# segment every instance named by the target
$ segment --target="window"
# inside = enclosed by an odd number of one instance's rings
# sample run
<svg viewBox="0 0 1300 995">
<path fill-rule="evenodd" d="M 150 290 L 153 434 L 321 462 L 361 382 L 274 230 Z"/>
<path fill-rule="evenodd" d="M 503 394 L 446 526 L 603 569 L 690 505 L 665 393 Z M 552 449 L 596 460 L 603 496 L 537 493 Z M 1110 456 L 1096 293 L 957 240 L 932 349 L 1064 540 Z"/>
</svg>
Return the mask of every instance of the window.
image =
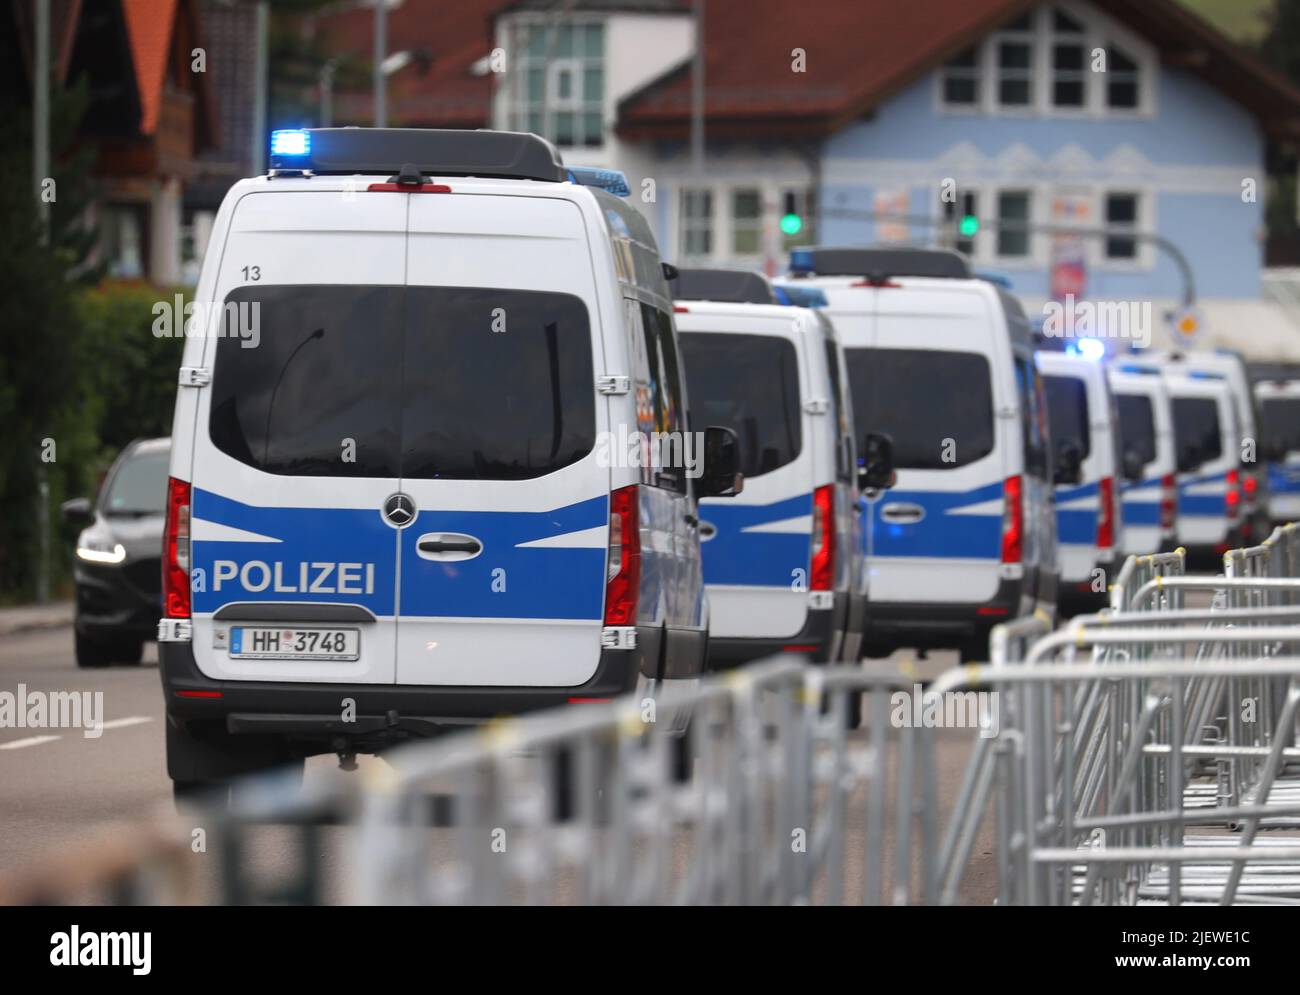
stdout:
<svg viewBox="0 0 1300 995">
<path fill-rule="evenodd" d="M 1139 213 L 1139 195 L 1135 193 L 1117 192 L 1107 194 L 1105 198 L 1104 223 L 1108 232 L 1136 231 L 1138 227 Z M 1110 260 L 1136 260 L 1138 253 L 1138 239 L 1120 234 L 1107 234 L 1104 243 L 1105 259 Z"/>
<path fill-rule="evenodd" d="M 170 450 L 135 454 L 119 465 L 110 482 L 107 493 L 100 503 L 100 511 L 109 516 L 163 515 L 165 508 L 170 457 Z"/>
<path fill-rule="evenodd" d="M 1048 454 L 1049 446 L 1049 432 L 1047 418 L 1047 403 L 1042 379 L 1036 366 L 1026 359 L 1016 358 L 1015 366 L 1018 397 L 1021 409 L 1022 439 L 1026 474 L 1046 481 L 1050 479 Z"/>
<path fill-rule="evenodd" d="M 598 22 L 576 22 L 567 24 L 532 23 L 520 25 L 516 31 L 517 72 L 513 127 L 544 135 L 562 147 L 600 147 L 603 143 L 604 64 L 604 25 Z"/>
<path fill-rule="evenodd" d="M 1028 14 L 1018 19 L 994 36 L 997 79 L 997 102 L 1004 107 L 1029 107 L 1033 102 L 1034 58 L 1034 35 L 1033 14 Z"/>
<path fill-rule="evenodd" d="M 649 431 L 671 434 L 684 445 L 684 435 L 688 430 L 683 402 L 682 375 L 670 316 L 662 310 L 647 303 L 640 302 L 635 305 L 639 309 L 650 380 L 651 402 L 654 413 L 654 422 Z M 684 461 L 675 457 L 681 455 L 681 449 L 673 450 L 671 443 L 665 455 L 665 465 L 655 468 L 654 477 L 645 482 L 683 492 L 686 488 Z"/>
<path fill-rule="evenodd" d="M 975 236 L 961 236 L 960 223 L 963 217 L 968 216 L 978 218 L 978 195 L 971 191 L 960 191 L 955 201 L 946 199 L 942 201 L 943 216 L 948 231 L 953 232 L 955 237 L 954 249 L 967 255 L 973 255 L 975 251 Z"/>
<path fill-rule="evenodd" d="M 1075 377 L 1044 375 L 1043 380 L 1048 406 L 1048 420 L 1055 448 L 1059 449 L 1066 442 L 1078 447 L 1081 459 L 1086 459 L 1091 451 L 1091 440 L 1086 387 L 1083 381 Z"/>
<path fill-rule="evenodd" d="M 349 286 L 344 285 L 240 287 L 226 301 L 258 303 L 261 337 L 258 349 L 242 349 L 243 339 L 227 336 L 218 340 L 213 378 L 209 435 L 217 448 L 239 461 L 268 473 L 328 477 L 394 477 L 515 480 L 541 476 L 578 461 L 595 446 L 595 409 L 591 340 L 586 307 L 573 295 L 489 288 Z M 495 308 L 508 311 L 509 334 L 492 334 L 490 322 Z M 340 459 L 340 439 L 355 440 L 355 462 Z"/>
<path fill-rule="evenodd" d="M 1132 58 L 1113 45 L 1108 45 L 1107 49 L 1106 84 L 1106 107 L 1114 109 L 1137 109 L 1140 105 L 1140 77 L 1138 65 Z"/>
<path fill-rule="evenodd" d="M 131 279 L 145 276 L 148 251 L 147 235 L 148 210 L 144 205 L 128 204 L 109 204 L 102 209 L 100 226 L 101 236 L 101 251 L 110 276 Z"/>
<path fill-rule="evenodd" d="M 997 198 L 998 208 L 997 255 L 1001 257 L 1025 257 L 1030 255 L 1031 234 L 1027 227 L 1031 220 L 1031 193 L 1026 190 L 1007 190 L 999 193 Z"/>
<path fill-rule="evenodd" d="M 1217 405 L 1214 400 L 1205 398 L 1173 398 L 1172 406 L 1178 467 L 1180 472 L 1190 472 L 1220 457 L 1222 453 L 1221 433 Z"/>
<path fill-rule="evenodd" d="M 844 389 L 840 367 L 840 356 L 835 342 L 828 338 L 824 343 L 825 352 L 831 386 L 831 413 L 840 443 L 836 446 L 836 478 L 842 481 L 852 482 L 854 466 L 854 445 L 851 435 L 848 414 L 848 400 L 844 393 Z"/>
<path fill-rule="evenodd" d="M 760 191 L 753 189 L 739 189 L 732 192 L 732 252 L 736 255 L 759 255 L 762 250 L 761 238 L 762 232 L 762 197 Z"/>
<path fill-rule="evenodd" d="M 883 432 L 892 436 L 895 465 L 901 469 L 947 470 L 967 465 L 987 456 L 993 450 L 994 426 L 990 366 L 981 354 L 930 350 L 854 348 L 845 351 L 856 426 L 858 432 Z"/>
<path fill-rule="evenodd" d="M 942 99 L 945 104 L 956 107 L 975 107 L 979 105 L 981 84 L 978 46 L 973 46 L 945 64 L 942 73 Z"/>
<path fill-rule="evenodd" d="M 1052 41 L 1051 45 L 1052 71 L 1051 102 L 1056 108 L 1083 108 L 1086 103 L 1086 41 L 1084 25 L 1059 10 L 1052 12 Z"/>
<path fill-rule="evenodd" d="M 689 372 L 693 422 L 701 426 L 718 425 L 732 428 L 739 436 L 741 472 L 747 477 L 756 477 L 784 466 L 796 459 L 801 449 L 801 416 L 797 357 L 791 341 L 774 336 L 719 333 L 683 333 L 681 337 L 682 352 Z"/>
<path fill-rule="evenodd" d="M 1261 418 L 1264 428 L 1263 437 L 1265 450 L 1289 454 L 1300 451 L 1300 398 L 1289 397 L 1267 399 L 1262 403 Z"/>
<path fill-rule="evenodd" d="M 713 191 L 700 189 L 690 190 L 682 190 L 681 229 L 681 245 L 682 255 L 688 257 L 710 257 L 713 252 Z"/>
<path fill-rule="evenodd" d="M 1118 416 L 1119 435 L 1122 453 L 1133 452 L 1144 466 L 1154 461 L 1157 454 L 1157 440 L 1153 407 L 1149 396 L 1130 394 L 1115 394 Z"/>
</svg>

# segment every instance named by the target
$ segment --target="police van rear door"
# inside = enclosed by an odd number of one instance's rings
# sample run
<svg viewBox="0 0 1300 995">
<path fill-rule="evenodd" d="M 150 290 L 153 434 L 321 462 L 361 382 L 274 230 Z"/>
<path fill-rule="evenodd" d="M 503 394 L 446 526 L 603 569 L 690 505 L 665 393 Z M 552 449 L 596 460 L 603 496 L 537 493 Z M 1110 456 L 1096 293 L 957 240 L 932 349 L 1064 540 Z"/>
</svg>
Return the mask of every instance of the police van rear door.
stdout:
<svg viewBox="0 0 1300 995">
<path fill-rule="evenodd" d="M 238 200 L 223 247 L 214 287 L 199 287 L 202 295 L 234 309 L 207 317 L 203 365 L 211 384 L 195 383 L 200 393 L 193 443 L 192 489 L 193 645 L 198 668 L 210 677 L 237 680 L 390 683 L 394 680 L 397 537 L 386 502 L 398 491 L 398 367 L 403 319 L 406 195 L 321 189 L 321 181 L 283 179 Z"/>
<path fill-rule="evenodd" d="M 400 531 L 399 614 L 396 678 L 399 684 L 498 686 L 573 686 L 590 679 L 599 663 L 609 535 L 610 470 L 595 442 L 609 424 L 608 405 L 627 398 L 597 394 L 597 372 L 604 373 L 600 307 L 584 215 L 575 202 L 561 198 L 494 195 L 473 190 L 474 181 L 452 180 L 450 193 L 410 195 L 406 330 L 402 356 L 401 491 L 413 504 L 413 519 Z"/>
</svg>

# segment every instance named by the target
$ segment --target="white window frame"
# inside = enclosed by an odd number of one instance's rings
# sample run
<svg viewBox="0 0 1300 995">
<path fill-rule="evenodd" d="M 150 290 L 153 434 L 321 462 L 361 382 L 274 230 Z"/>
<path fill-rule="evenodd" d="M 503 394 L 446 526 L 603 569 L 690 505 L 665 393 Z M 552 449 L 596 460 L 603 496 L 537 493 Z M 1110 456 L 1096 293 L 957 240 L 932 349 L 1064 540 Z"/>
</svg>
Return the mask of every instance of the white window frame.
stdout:
<svg viewBox="0 0 1300 995">
<path fill-rule="evenodd" d="M 696 263 L 711 262 L 719 257 L 719 233 L 730 231 L 729 218 L 719 218 L 724 213 L 729 216 L 730 212 L 726 199 L 730 194 L 730 188 L 706 184 L 695 185 L 687 184 L 678 188 L 677 194 L 678 204 L 676 214 L 677 229 L 675 242 L 679 257 L 684 263 Z M 698 224 L 688 225 L 687 206 L 691 194 L 708 194 L 709 206 L 707 229 L 710 234 L 708 251 L 704 253 L 688 252 L 687 241 L 688 230 L 698 229 Z M 718 210 L 721 204 L 726 204 L 726 211 Z M 723 192 L 727 196 L 719 198 Z"/>
<path fill-rule="evenodd" d="M 541 68 L 546 74 L 546 92 L 548 99 L 539 109 L 543 123 L 550 117 L 554 131 L 556 114 L 572 113 L 575 123 L 575 137 L 585 136 L 585 125 L 582 120 L 597 101 L 585 99 L 585 68 L 598 67 L 602 70 L 603 90 L 599 102 L 601 121 L 599 145 L 588 145 L 580 141 L 561 149 L 597 151 L 609 145 L 609 24 L 607 18 L 580 14 L 558 19 L 552 13 L 543 15 L 520 13 L 510 17 L 507 33 L 509 71 L 504 85 L 506 128 L 512 130 L 530 130 L 529 70 Z M 529 54 L 528 44 L 534 32 L 546 32 L 552 29 L 584 29 L 598 25 L 602 30 L 603 51 L 599 57 L 590 57 L 577 51 L 572 55 L 557 55 L 548 65 L 543 58 Z M 571 96 L 563 100 L 557 97 L 556 78 L 564 69 L 572 72 L 573 88 Z"/>
<path fill-rule="evenodd" d="M 764 253 L 764 241 L 765 223 L 768 210 L 768 202 L 767 193 L 763 185 L 751 185 L 737 184 L 721 188 L 725 194 L 726 204 L 726 227 L 729 257 L 740 260 L 762 260 Z M 751 193 L 756 195 L 758 200 L 758 213 L 756 217 L 744 219 L 745 228 L 755 234 L 756 249 L 752 252 L 743 252 L 737 247 L 736 240 L 738 226 L 741 222 L 735 212 L 735 197 L 743 193 Z M 715 192 L 714 203 L 716 208 L 719 195 Z M 714 257 L 718 256 L 715 250 Z"/>
<path fill-rule="evenodd" d="M 1043 4 L 1032 12 L 1034 48 L 1030 104 L 1002 106 L 999 96 L 998 42 L 1008 37 L 1007 31 L 993 31 L 976 44 L 980 96 L 977 104 L 949 104 L 944 100 L 943 88 L 946 66 L 941 64 L 933 73 L 933 107 L 936 114 L 950 116 L 979 114 L 984 116 L 1119 119 L 1149 119 L 1155 116 L 1158 96 L 1159 61 L 1156 51 L 1148 42 L 1096 8 L 1079 0 Z M 1083 107 L 1055 107 L 1052 98 L 1054 76 L 1052 65 L 1052 47 L 1055 39 L 1070 37 L 1055 32 L 1052 17 L 1055 8 L 1084 25 L 1085 68 L 1084 72 L 1085 98 Z M 1093 51 L 1119 47 L 1137 66 L 1139 96 L 1137 108 L 1109 108 L 1106 103 L 1106 75 L 1091 71 Z"/>
<path fill-rule="evenodd" d="M 1004 194 L 1026 194 L 1028 202 L 1025 221 L 1031 226 L 1026 235 L 1026 252 L 1021 254 L 1002 255 L 997 241 L 1001 228 L 993 228 L 991 232 L 989 260 L 998 264 L 1015 266 L 1019 265 L 1034 266 L 1037 246 L 1041 239 L 1041 233 L 1035 231 L 1032 226 L 1038 223 L 1037 208 L 1039 201 L 1039 193 L 1034 184 L 1020 184 L 1000 185 L 990 190 L 989 208 L 999 211 L 995 221 L 1002 221 L 1000 211 L 1001 199 Z"/>
</svg>

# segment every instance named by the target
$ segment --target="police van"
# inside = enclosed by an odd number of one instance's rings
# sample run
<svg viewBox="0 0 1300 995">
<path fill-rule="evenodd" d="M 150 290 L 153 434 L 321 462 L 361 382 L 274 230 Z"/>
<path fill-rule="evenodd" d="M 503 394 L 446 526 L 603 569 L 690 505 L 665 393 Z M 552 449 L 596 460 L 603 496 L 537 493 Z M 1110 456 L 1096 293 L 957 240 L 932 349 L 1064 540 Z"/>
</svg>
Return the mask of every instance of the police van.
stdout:
<svg viewBox="0 0 1300 995">
<path fill-rule="evenodd" d="M 1123 522 L 1118 493 L 1120 470 L 1116 439 L 1115 412 L 1103 364 L 1070 351 L 1038 351 L 1036 359 L 1046 395 L 1052 439 L 1060 580 L 1058 604 L 1067 612 L 1094 611 L 1106 606 L 1108 581 L 1118 567 L 1123 541 Z"/>
<path fill-rule="evenodd" d="M 1231 350 L 1217 349 L 1212 351 L 1147 351 L 1140 354 L 1141 359 L 1163 363 L 1171 372 L 1194 376 L 1218 377 L 1227 385 L 1237 427 L 1233 447 L 1238 455 L 1237 478 L 1240 498 L 1236 526 L 1237 537 L 1246 545 L 1263 540 L 1268 530 L 1268 474 L 1265 457 L 1258 452 L 1261 440 L 1260 416 L 1247 365 L 1241 354 Z"/>
<path fill-rule="evenodd" d="M 1268 516 L 1274 525 L 1300 520 L 1300 379 L 1269 379 L 1256 383 L 1255 392 L 1263 424 L 1262 448 L 1268 463 Z"/>
<path fill-rule="evenodd" d="M 1223 376 L 1164 364 L 1162 368 L 1171 400 L 1178 490 L 1176 539 L 1186 550 L 1189 561 L 1197 568 L 1213 568 L 1223 552 L 1239 544 L 1242 500 L 1237 407 L 1231 389 Z"/>
<path fill-rule="evenodd" d="M 179 377 L 164 546 L 164 616 L 159 626 L 169 771 L 179 794 L 248 770 L 327 751 L 347 755 L 501 714 L 620 694 L 643 682 L 693 679 L 704 669 L 709 618 L 701 571 L 697 500 L 738 490 L 735 437 L 727 427 L 702 427 L 702 445 L 682 458 L 693 429 L 663 266 L 644 218 L 598 184 L 618 189 L 619 174 L 567 170 L 552 145 L 533 135 L 482 131 L 326 129 L 274 133 L 270 175 L 235 183 L 218 213 L 196 297 L 217 304 L 192 320 Z"/>
<path fill-rule="evenodd" d="M 676 316 L 694 416 L 704 422 L 731 427 L 737 432 L 745 492 L 736 499 L 702 501 L 700 528 L 705 578 L 710 602 L 710 667 L 727 667 L 781 651 L 805 654 L 817 661 L 857 659 L 866 604 L 866 580 L 857 512 L 857 463 L 843 354 L 830 321 L 812 310 L 777 305 L 717 300 L 743 287 L 737 277 L 714 283 L 683 269 L 676 304 Z"/>
<path fill-rule="evenodd" d="M 987 659 L 987 635 L 994 624 L 1041 609 L 1055 615 L 1057 570 L 1047 416 L 1028 322 L 1017 300 L 991 282 L 973 278 L 962 256 L 928 249 L 795 249 L 786 282 L 821 288 L 845 353 L 857 432 L 889 437 L 897 481 L 892 490 L 868 489 L 862 502 L 870 587 L 866 642 L 867 655 L 883 655 L 900 646 L 956 648 L 968 659 Z"/>
<path fill-rule="evenodd" d="M 1123 481 L 1121 487 L 1121 511 L 1124 523 L 1123 555 L 1141 555 L 1173 549 L 1176 545 L 1177 493 L 1176 467 L 1171 402 L 1165 382 L 1157 369 L 1120 363 L 1110 367 L 1108 373 L 1117 412 Z"/>
</svg>

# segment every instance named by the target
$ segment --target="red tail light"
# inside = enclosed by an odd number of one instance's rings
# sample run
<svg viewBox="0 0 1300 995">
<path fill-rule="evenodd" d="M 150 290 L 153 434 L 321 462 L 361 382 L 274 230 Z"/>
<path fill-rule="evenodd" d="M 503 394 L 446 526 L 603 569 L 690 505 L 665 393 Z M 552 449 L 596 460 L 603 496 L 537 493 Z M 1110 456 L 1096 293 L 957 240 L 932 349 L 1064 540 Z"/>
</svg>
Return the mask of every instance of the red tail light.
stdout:
<svg viewBox="0 0 1300 995">
<path fill-rule="evenodd" d="M 190 515 L 191 487 L 188 482 L 169 477 L 164 536 L 162 578 L 164 616 L 168 618 L 189 618 L 191 614 L 190 557 Z"/>
<path fill-rule="evenodd" d="M 1099 512 L 1097 534 L 1097 546 L 1102 549 L 1108 549 L 1114 547 L 1114 530 L 1115 518 L 1114 495 L 1114 477 L 1105 477 L 1100 480 L 1099 487 Z"/>
<path fill-rule="evenodd" d="M 834 587 L 835 532 L 834 493 L 831 484 L 815 488 L 813 495 L 813 522 L 810 591 L 829 591 Z"/>
<path fill-rule="evenodd" d="M 1257 493 L 1258 487 L 1258 480 L 1254 472 L 1250 472 L 1244 475 L 1242 482 L 1242 486 L 1243 496 L 1248 499 L 1253 499 Z"/>
<path fill-rule="evenodd" d="M 1225 509 L 1227 518 L 1231 521 L 1236 521 L 1241 503 L 1241 475 L 1239 470 L 1234 469 L 1227 472 L 1226 477 Z"/>
<path fill-rule="evenodd" d="M 1170 532 L 1175 528 L 1177 501 L 1177 490 L 1175 474 L 1164 474 L 1161 481 L 1161 497 L 1159 509 L 1159 525 L 1162 530 Z"/>
<path fill-rule="evenodd" d="M 610 493 L 609 557 L 608 562 L 606 605 L 604 624 L 611 626 L 630 626 L 636 623 L 641 557 L 639 533 L 639 499 L 638 485 L 629 485 Z"/>
<path fill-rule="evenodd" d="M 1023 555 L 1024 516 L 1023 509 L 1022 478 L 1018 475 L 1006 478 L 1004 485 L 1004 513 L 1001 540 L 1001 559 L 1003 563 L 1018 563 L 1022 561 Z"/>
</svg>

